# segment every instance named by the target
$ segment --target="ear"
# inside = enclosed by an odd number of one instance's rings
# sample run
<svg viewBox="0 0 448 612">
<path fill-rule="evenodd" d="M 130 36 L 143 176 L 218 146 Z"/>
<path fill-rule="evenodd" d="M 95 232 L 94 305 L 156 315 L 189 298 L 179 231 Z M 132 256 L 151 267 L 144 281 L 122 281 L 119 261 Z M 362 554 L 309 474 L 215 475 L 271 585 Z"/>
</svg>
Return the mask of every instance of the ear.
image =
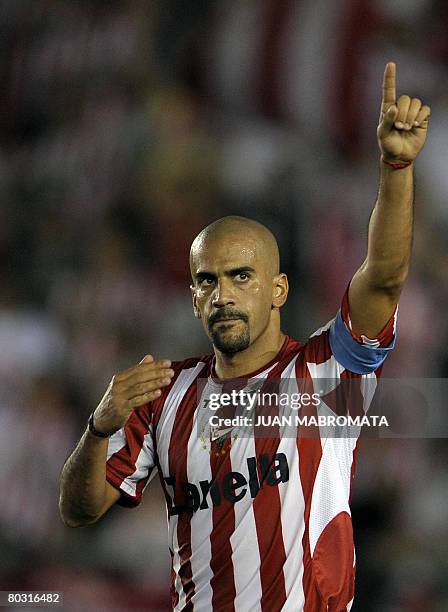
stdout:
<svg viewBox="0 0 448 612">
<path fill-rule="evenodd" d="M 282 273 L 275 276 L 273 280 L 273 284 L 272 307 L 279 308 L 285 304 L 288 294 L 289 288 L 288 280 L 286 274 Z"/>
<path fill-rule="evenodd" d="M 201 319 L 201 314 L 199 309 L 197 305 L 196 292 L 196 288 L 192 285 L 190 285 L 190 291 L 191 289 L 193 308 L 194 314 L 196 318 Z"/>
</svg>

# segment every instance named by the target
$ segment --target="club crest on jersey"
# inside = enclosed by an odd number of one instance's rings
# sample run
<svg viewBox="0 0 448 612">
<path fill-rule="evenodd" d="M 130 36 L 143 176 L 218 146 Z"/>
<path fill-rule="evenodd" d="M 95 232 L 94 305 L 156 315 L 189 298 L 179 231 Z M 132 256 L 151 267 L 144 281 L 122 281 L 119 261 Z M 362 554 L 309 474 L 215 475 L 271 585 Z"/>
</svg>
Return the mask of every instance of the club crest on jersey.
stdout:
<svg viewBox="0 0 448 612">
<path fill-rule="evenodd" d="M 224 429 L 218 428 L 210 428 L 210 438 L 208 439 L 203 435 L 199 436 L 199 441 L 203 450 L 207 451 L 211 455 L 217 456 L 221 455 L 225 455 L 227 451 L 223 447 L 225 441 L 229 439 L 230 443 L 228 449 L 229 451 L 234 441 L 238 438 L 238 434 L 232 435 L 233 429 L 232 427 Z M 213 450 L 213 444 L 214 442 L 215 450 Z"/>
<path fill-rule="evenodd" d="M 289 480 L 289 468 L 287 458 L 284 453 L 276 453 L 271 461 L 269 454 L 263 453 L 257 457 L 250 457 L 245 460 L 247 469 L 244 473 L 236 471 L 227 472 L 222 477 L 210 480 L 203 480 L 196 484 L 187 481 L 178 482 L 175 475 L 164 477 L 165 487 L 173 505 L 169 509 L 170 516 L 186 513 L 193 513 L 199 510 L 206 510 L 213 506 L 218 506 L 224 502 L 237 503 L 248 494 L 254 499 L 262 488 L 266 486 L 276 486 Z"/>
</svg>

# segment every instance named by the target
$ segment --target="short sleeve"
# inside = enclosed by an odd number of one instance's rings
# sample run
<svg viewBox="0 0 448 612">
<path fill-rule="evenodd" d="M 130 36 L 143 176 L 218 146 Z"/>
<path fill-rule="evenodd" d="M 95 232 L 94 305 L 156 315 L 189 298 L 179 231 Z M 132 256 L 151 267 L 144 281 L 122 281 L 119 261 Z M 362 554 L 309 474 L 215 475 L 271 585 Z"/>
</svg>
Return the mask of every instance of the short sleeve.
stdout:
<svg viewBox="0 0 448 612">
<path fill-rule="evenodd" d="M 396 339 L 396 326 L 398 306 L 385 326 L 374 340 L 363 335 L 359 336 L 353 331 L 350 319 L 347 287 L 340 309 L 329 327 L 329 341 L 332 353 L 337 361 L 346 369 L 357 374 L 367 374 L 375 370 L 382 365 L 390 351 L 394 348 Z"/>
<path fill-rule="evenodd" d="M 151 414 L 148 407 L 144 406 L 130 415 L 124 427 L 116 432 L 109 440 L 106 468 L 106 480 L 121 492 L 121 499 L 116 503 L 128 507 L 135 507 L 141 502 L 143 490 L 156 473 L 154 458 L 154 447 L 153 443 Z"/>
</svg>

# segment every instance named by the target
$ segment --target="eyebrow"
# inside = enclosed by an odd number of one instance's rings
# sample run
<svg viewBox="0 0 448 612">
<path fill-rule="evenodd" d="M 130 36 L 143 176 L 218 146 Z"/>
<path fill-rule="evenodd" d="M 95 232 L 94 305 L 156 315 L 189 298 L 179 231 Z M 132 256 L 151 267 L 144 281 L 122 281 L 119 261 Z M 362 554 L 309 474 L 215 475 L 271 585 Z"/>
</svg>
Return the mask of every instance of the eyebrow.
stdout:
<svg viewBox="0 0 448 612">
<path fill-rule="evenodd" d="M 227 276 L 235 276 L 242 273 L 255 272 L 255 269 L 250 266 L 242 266 L 228 270 L 223 273 Z M 215 274 L 211 272 L 199 270 L 194 276 L 196 280 L 207 278 L 216 278 Z"/>
</svg>

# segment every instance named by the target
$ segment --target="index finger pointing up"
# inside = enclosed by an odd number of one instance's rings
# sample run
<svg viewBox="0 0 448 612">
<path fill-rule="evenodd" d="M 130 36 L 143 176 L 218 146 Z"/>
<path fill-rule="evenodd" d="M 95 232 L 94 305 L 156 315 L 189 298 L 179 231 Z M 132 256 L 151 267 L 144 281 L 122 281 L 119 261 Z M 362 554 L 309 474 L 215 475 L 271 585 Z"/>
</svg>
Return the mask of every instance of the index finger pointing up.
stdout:
<svg viewBox="0 0 448 612">
<path fill-rule="evenodd" d="M 396 101 L 396 66 L 394 62 L 390 62 L 386 64 L 383 79 L 383 92 L 382 103 L 388 105 L 394 104 Z"/>
</svg>

